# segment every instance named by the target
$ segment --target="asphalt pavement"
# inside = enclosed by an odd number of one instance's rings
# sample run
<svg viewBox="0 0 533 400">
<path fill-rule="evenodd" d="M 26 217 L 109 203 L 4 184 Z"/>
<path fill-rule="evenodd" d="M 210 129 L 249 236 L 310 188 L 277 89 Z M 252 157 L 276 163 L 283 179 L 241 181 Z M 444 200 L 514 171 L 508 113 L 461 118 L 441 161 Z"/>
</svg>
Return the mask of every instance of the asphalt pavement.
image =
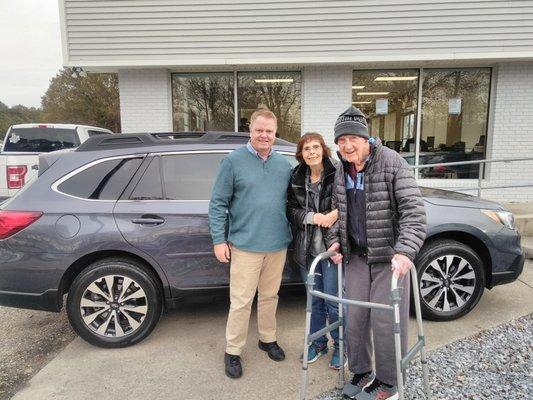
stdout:
<svg viewBox="0 0 533 400">
<path fill-rule="evenodd" d="M 151 336 L 141 343 L 130 348 L 113 350 L 96 348 L 77 338 L 30 380 L 26 387 L 14 396 L 13 400 L 42 399 L 114 399 L 118 398 L 137 399 L 256 399 L 298 399 L 302 372 L 299 357 L 303 347 L 303 330 L 305 315 L 305 297 L 288 294 L 281 297 L 278 312 L 279 343 L 285 348 L 287 359 L 279 363 L 271 361 L 266 354 L 257 348 L 257 332 L 255 312 L 252 316 L 247 345 L 243 353 L 244 375 L 240 380 L 232 380 L 226 377 L 223 370 L 224 332 L 228 305 L 227 301 L 184 306 L 165 315 Z M 533 260 L 527 260 L 522 277 L 515 282 L 486 291 L 475 310 L 459 320 L 448 322 L 425 322 L 425 328 L 430 350 L 533 312 Z M 332 389 L 336 385 L 337 374 L 328 368 L 329 357 L 324 357 L 310 367 L 310 395 L 315 396 Z M 413 342 L 416 335 L 415 324 L 411 319 L 410 336 Z"/>
</svg>

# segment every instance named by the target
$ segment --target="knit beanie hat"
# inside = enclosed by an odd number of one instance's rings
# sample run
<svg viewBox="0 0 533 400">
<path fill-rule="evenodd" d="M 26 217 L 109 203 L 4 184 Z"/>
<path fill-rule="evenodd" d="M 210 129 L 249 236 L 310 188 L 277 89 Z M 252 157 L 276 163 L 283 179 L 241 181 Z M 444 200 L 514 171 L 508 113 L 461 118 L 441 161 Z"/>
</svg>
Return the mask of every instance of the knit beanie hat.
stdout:
<svg viewBox="0 0 533 400">
<path fill-rule="evenodd" d="M 354 135 L 369 139 L 368 126 L 366 119 L 363 113 L 358 109 L 353 106 L 351 106 L 340 115 L 336 121 L 334 128 L 334 142 L 337 143 L 338 142 L 338 138 L 344 135 Z"/>
</svg>

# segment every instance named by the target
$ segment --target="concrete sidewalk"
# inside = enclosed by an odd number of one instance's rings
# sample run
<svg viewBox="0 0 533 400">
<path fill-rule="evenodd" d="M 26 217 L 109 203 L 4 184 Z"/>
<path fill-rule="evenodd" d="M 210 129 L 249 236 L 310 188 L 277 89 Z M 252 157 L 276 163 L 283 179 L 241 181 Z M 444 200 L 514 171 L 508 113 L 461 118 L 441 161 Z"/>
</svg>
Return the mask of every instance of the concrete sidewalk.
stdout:
<svg viewBox="0 0 533 400">
<path fill-rule="evenodd" d="M 303 297 L 292 294 L 281 297 L 278 315 L 280 343 L 286 350 L 287 360 L 276 364 L 257 348 L 257 332 L 254 314 L 251 323 L 248 343 L 243 356 L 244 376 L 236 381 L 228 379 L 223 373 L 224 331 L 228 306 L 227 302 L 189 306 L 165 315 L 152 335 L 145 341 L 131 348 L 110 350 L 93 347 L 78 338 L 35 376 L 24 389 L 15 396 L 13 400 L 42 399 L 147 399 L 255 399 L 284 400 L 298 398 L 301 373 L 301 365 L 298 359 L 302 349 L 305 304 Z M 486 291 L 480 303 L 474 311 L 457 321 L 440 323 L 426 322 L 425 326 L 430 350 L 485 329 L 533 312 L 533 261 L 528 260 L 521 278 L 514 283 Z M 326 367 L 330 357 L 324 357 L 310 367 L 310 394 L 314 396 L 333 388 L 338 376 Z M 411 339 L 415 337 L 415 323 L 411 321 Z"/>
</svg>

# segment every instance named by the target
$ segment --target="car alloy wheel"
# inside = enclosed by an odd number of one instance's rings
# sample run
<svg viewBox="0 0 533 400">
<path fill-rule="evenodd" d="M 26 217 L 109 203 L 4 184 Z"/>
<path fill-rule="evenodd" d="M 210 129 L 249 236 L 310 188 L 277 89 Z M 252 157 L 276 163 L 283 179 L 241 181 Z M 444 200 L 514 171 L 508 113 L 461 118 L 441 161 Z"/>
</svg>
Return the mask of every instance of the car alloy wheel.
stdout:
<svg viewBox="0 0 533 400">
<path fill-rule="evenodd" d="M 135 260 L 124 257 L 111 257 L 94 262 L 81 271 L 71 284 L 67 300 L 67 313 L 71 325 L 78 335 L 88 342 L 94 345 L 107 348 L 115 348 L 131 346 L 146 338 L 155 327 L 162 313 L 163 300 L 161 288 L 157 276 L 150 271 L 147 266 Z"/>
<path fill-rule="evenodd" d="M 465 244 L 455 240 L 447 239 L 433 239 L 425 243 L 415 261 L 417 270 L 420 301 L 423 316 L 427 319 L 444 321 L 456 319 L 470 312 L 480 300 L 485 286 L 485 267 L 482 260 L 475 250 Z"/>
<path fill-rule="evenodd" d="M 420 288 L 421 298 L 428 306 L 436 311 L 450 312 L 459 309 L 469 302 L 474 292 L 476 285 L 476 276 L 472 266 L 467 260 L 457 255 L 449 254 L 435 259 L 426 266 L 421 275 L 420 280 Z"/>
<path fill-rule="evenodd" d="M 80 302 L 80 310 L 82 318 L 87 327 L 99 335 L 106 337 L 122 337 L 133 333 L 140 327 L 148 311 L 147 297 L 144 291 L 136 281 L 128 277 L 119 275 L 106 275 L 94 281 L 85 289 Z"/>
</svg>

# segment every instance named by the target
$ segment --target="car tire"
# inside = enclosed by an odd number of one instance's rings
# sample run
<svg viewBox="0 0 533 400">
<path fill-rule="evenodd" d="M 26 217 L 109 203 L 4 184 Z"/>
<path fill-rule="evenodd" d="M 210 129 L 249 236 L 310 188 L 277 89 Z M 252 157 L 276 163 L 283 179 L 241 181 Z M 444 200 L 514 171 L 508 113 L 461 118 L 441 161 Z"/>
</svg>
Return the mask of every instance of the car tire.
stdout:
<svg viewBox="0 0 533 400">
<path fill-rule="evenodd" d="M 77 334 L 86 341 L 96 346 L 107 348 L 119 348 L 133 345 L 141 341 L 148 336 L 157 324 L 162 312 L 162 298 L 159 287 L 154 278 L 145 270 L 141 264 L 133 260 L 125 258 L 108 258 L 96 262 L 90 265 L 77 276 L 70 288 L 67 300 L 67 312 L 70 323 Z"/>
<path fill-rule="evenodd" d="M 466 245 L 457 241 L 446 239 L 438 239 L 426 243 L 421 250 L 416 261 L 421 308 L 423 317 L 427 319 L 444 321 L 456 319 L 470 312 L 478 303 L 484 290 L 485 284 L 485 273 L 482 260 L 474 250 Z"/>
</svg>

